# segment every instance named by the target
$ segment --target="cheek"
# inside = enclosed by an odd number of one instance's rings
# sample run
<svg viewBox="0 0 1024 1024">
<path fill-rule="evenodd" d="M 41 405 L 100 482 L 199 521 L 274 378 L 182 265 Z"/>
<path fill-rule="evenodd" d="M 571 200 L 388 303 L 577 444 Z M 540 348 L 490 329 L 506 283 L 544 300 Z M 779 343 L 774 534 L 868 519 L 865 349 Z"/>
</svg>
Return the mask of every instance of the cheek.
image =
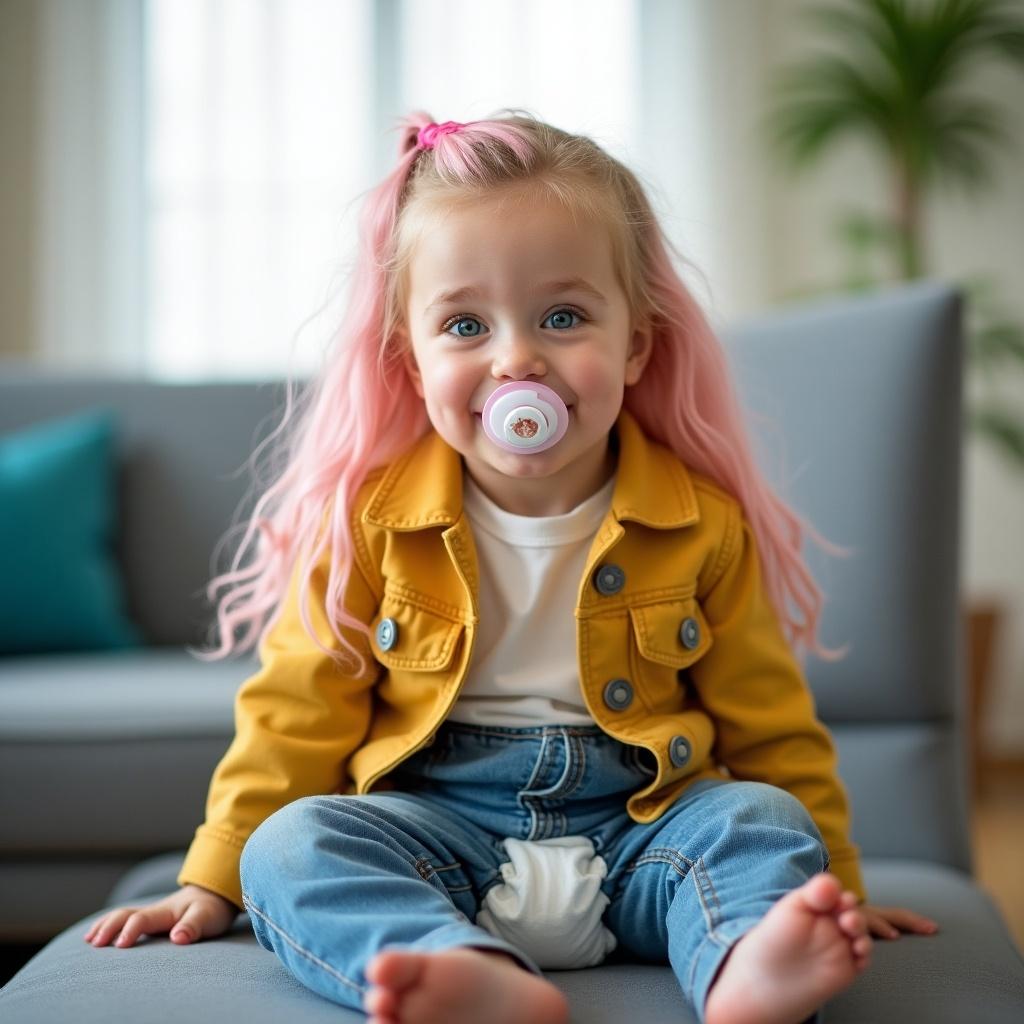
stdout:
<svg viewBox="0 0 1024 1024">
<path fill-rule="evenodd" d="M 433 361 L 427 361 L 423 375 L 425 395 L 428 405 L 438 408 L 450 408 L 454 411 L 469 408 L 471 397 L 477 380 L 467 368 L 449 360 L 437 359 Z"/>
<path fill-rule="evenodd" d="M 616 401 L 621 397 L 624 375 L 624 366 L 609 359 L 602 359 L 594 356 L 578 361 L 575 365 L 570 383 L 581 404 L 600 404 L 605 401 Z"/>
</svg>

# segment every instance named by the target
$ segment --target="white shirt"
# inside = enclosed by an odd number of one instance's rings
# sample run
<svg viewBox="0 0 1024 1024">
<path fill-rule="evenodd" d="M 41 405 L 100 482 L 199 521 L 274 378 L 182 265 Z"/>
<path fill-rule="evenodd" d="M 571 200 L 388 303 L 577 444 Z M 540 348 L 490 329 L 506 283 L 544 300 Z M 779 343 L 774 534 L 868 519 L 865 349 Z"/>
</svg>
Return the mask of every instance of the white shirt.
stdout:
<svg viewBox="0 0 1024 1024">
<path fill-rule="evenodd" d="M 473 655 L 460 696 L 448 717 L 459 722 L 517 727 L 550 724 L 594 724 L 580 690 L 575 615 L 580 581 L 592 541 L 611 504 L 615 477 L 567 514 L 545 517 L 522 516 L 506 512 L 489 499 L 463 470 L 463 506 L 473 532 L 480 568 L 479 625 Z"/>
</svg>

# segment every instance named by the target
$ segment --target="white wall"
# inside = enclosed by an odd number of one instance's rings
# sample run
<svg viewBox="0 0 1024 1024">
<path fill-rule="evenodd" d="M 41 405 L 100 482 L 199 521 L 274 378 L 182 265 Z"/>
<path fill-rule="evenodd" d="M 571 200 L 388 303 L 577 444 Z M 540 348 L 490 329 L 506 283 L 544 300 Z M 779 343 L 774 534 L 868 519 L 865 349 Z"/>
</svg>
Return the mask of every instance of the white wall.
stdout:
<svg viewBox="0 0 1024 1024">
<path fill-rule="evenodd" d="M 38 33 L 34 9 L 29 0 L 4 0 L 0 5 L 0 339 L 0 356 L 26 357 L 32 351 L 35 328 L 33 320 L 34 298 L 34 278 L 32 272 L 36 228 L 32 195 L 36 125 L 28 98 L 32 95 L 33 59 Z"/>
<path fill-rule="evenodd" d="M 996 597 L 1006 603 L 1006 621 L 995 652 L 990 697 L 983 721 L 983 734 L 993 755 L 1024 757 L 1024 473 L 974 438 L 965 448 L 962 559 L 964 599 Z M 995 180 L 983 197 L 971 199 L 960 193 L 936 193 L 928 199 L 925 215 L 926 253 L 930 274 L 950 281 L 984 272 L 994 274 L 1010 315 L 1024 323 L 1024 72 L 990 64 L 976 78 L 971 92 L 1001 103 L 1017 149 L 994 160 Z M 796 289 L 839 279 L 843 268 L 837 245 L 828 235 L 830 220 L 838 207 L 855 204 L 881 213 L 887 209 L 888 193 L 881 162 L 864 143 L 849 142 L 804 179 L 769 181 L 768 297 L 775 300 Z M 805 0 L 769 0 L 764 67 L 807 55 L 812 40 L 795 15 Z M 1024 416 L 1024 372 L 1006 376 L 1005 395 Z M 723 4 L 739 22 L 746 20 L 752 6 L 743 0 L 728 0 Z"/>
</svg>

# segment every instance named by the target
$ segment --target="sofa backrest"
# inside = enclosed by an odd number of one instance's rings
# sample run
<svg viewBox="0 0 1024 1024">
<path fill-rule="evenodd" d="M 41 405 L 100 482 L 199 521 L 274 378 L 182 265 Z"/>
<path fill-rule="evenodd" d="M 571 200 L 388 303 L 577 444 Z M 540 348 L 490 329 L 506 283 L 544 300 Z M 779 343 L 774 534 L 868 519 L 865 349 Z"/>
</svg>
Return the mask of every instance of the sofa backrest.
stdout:
<svg viewBox="0 0 1024 1024">
<path fill-rule="evenodd" d="M 256 445 L 278 425 L 286 394 L 282 382 L 227 382 L 183 384 L 48 373 L 0 367 L 0 433 L 45 420 L 95 408 L 111 409 L 115 415 L 119 474 L 117 559 L 121 567 L 129 614 L 150 645 L 202 644 L 206 639 L 213 612 L 203 592 L 214 572 L 226 568 L 236 545 L 228 543 L 214 558 L 215 548 L 235 518 L 252 484 L 247 461 Z"/>
<path fill-rule="evenodd" d="M 753 434 L 760 440 L 759 462 L 777 489 L 828 541 L 854 550 L 850 558 L 831 557 L 806 537 L 803 551 L 826 598 L 819 634 L 830 649 L 850 644 L 850 653 L 838 663 L 809 658 L 805 666 L 820 714 L 836 735 L 842 774 L 852 792 L 856 838 L 875 855 L 939 860 L 967 870 L 970 865 L 966 786 L 965 659 L 959 589 L 963 347 L 961 295 L 946 283 L 928 281 L 776 311 L 723 332 Z"/>
<path fill-rule="evenodd" d="M 928 282 L 777 311 L 721 331 L 757 445 L 757 457 L 778 492 L 829 541 L 855 549 L 850 559 L 831 558 L 809 541 L 803 551 L 826 597 L 819 636 L 827 647 L 851 646 L 846 658 L 833 664 L 810 657 L 805 666 L 820 715 L 836 736 L 842 774 L 852 797 L 855 841 L 874 856 L 915 857 L 970 869 L 963 715 L 964 659 L 958 596 L 962 346 L 960 295 L 946 284 Z M 0 432 L 99 405 L 116 410 L 121 474 L 119 556 L 131 614 L 152 644 L 204 643 L 212 612 L 202 592 L 214 569 L 222 570 L 235 546 L 227 546 L 214 567 L 213 550 L 233 519 L 253 503 L 247 461 L 256 444 L 278 425 L 285 398 L 282 382 L 182 384 L 53 375 L 0 368 Z"/>
</svg>

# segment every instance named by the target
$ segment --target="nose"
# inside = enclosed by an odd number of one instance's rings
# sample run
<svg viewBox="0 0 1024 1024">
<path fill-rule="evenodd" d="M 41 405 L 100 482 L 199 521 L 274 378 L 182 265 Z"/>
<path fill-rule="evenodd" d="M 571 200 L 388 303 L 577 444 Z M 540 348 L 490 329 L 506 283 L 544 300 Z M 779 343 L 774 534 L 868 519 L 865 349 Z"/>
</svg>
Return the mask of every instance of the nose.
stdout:
<svg viewBox="0 0 1024 1024">
<path fill-rule="evenodd" d="M 546 372 L 546 364 L 536 341 L 523 332 L 516 331 L 511 333 L 496 346 L 492 363 L 492 375 L 496 380 L 505 378 L 519 380 L 534 376 L 543 376 Z"/>
</svg>

